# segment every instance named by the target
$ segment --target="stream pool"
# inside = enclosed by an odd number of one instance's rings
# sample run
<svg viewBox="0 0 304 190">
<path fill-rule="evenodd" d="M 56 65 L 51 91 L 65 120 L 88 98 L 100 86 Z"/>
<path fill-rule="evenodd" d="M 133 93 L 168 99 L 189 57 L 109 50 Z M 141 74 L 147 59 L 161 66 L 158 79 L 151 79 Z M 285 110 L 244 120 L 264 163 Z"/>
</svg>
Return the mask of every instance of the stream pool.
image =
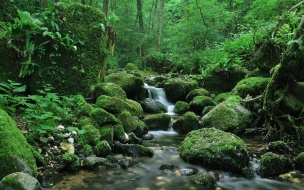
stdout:
<svg viewBox="0 0 304 190">
<path fill-rule="evenodd" d="M 228 172 L 212 170 L 208 170 L 197 165 L 190 164 L 185 162 L 179 157 L 177 149 L 184 138 L 184 136 L 179 135 L 173 131 L 150 131 L 149 133 L 153 134 L 155 138 L 152 140 L 144 141 L 144 145 L 153 149 L 155 154 L 152 158 L 144 157 L 134 158 L 138 163 L 138 164 L 127 169 L 120 169 L 104 170 L 101 172 L 96 172 L 81 170 L 74 174 L 68 174 L 64 175 L 64 179 L 60 182 L 56 184 L 51 188 L 44 188 L 47 190 L 82 190 L 86 189 L 91 190 L 134 190 L 199 190 L 197 189 L 212 190 L 245 190 L 300 190 L 304 189 L 304 176 L 302 173 L 295 171 L 290 172 L 288 175 L 293 177 L 293 180 L 297 183 L 291 183 L 286 181 L 282 181 L 271 179 L 261 178 L 257 176 L 253 179 L 249 180 L 237 176 L 233 176 Z M 189 176 L 181 175 L 181 171 L 188 170 L 207 171 L 218 178 L 220 179 L 214 186 L 210 187 L 199 185 L 194 182 L 195 175 Z M 244 139 L 248 147 L 252 150 L 251 154 L 256 155 L 258 151 L 264 147 L 263 143 L 257 139 Z M 166 172 L 159 169 L 162 164 L 172 164 L 179 170 Z M 252 163 L 253 168 L 256 168 L 256 163 Z"/>
</svg>

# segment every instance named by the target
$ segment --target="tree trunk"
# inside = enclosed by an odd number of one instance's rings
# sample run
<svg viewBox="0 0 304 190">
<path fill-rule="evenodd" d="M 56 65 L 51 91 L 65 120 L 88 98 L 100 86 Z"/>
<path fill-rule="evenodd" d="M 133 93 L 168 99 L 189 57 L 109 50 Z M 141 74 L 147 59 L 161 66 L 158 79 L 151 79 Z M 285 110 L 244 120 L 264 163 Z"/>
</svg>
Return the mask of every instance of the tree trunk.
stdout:
<svg viewBox="0 0 304 190">
<path fill-rule="evenodd" d="M 164 0 L 159 0 L 159 7 L 158 22 L 157 38 L 156 41 L 157 41 L 156 46 L 156 51 L 160 52 L 161 51 L 160 47 L 161 45 L 161 41 L 162 27 L 163 23 L 164 9 L 164 2 L 165 4 Z"/>
<path fill-rule="evenodd" d="M 142 0 L 137 0 L 137 4 L 138 16 L 138 20 L 140 29 L 140 33 L 141 33 L 143 37 L 144 35 L 144 26 L 143 19 L 142 6 L 142 2 L 143 4 Z M 144 47 L 143 43 L 142 43 L 139 48 L 139 53 L 140 55 L 138 56 L 143 57 L 144 55 Z"/>
<path fill-rule="evenodd" d="M 106 16 L 107 19 L 108 17 L 108 12 L 109 4 L 109 0 L 103 0 L 103 11 Z"/>
</svg>

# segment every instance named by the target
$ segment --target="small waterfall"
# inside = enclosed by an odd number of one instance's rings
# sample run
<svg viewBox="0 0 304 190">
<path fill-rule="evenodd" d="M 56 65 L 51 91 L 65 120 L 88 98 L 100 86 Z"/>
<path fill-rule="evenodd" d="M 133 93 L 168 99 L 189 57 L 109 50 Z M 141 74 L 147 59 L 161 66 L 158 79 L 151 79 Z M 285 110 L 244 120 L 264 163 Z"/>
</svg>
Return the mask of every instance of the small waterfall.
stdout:
<svg viewBox="0 0 304 190">
<path fill-rule="evenodd" d="M 158 100 L 160 102 L 165 106 L 167 107 L 167 114 L 171 115 L 175 115 L 174 110 L 174 104 L 173 104 L 167 100 L 165 92 L 166 91 L 162 88 L 158 88 L 151 86 L 145 83 L 144 86 L 148 91 L 148 97 L 152 99 Z"/>
</svg>

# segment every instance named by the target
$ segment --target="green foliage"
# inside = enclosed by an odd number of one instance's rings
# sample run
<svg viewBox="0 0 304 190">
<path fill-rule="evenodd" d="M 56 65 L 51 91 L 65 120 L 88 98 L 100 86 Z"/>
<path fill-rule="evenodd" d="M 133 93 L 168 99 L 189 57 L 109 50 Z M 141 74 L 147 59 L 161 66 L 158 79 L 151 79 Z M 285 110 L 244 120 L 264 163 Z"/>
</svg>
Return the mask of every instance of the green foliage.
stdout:
<svg viewBox="0 0 304 190">
<path fill-rule="evenodd" d="M 26 86 L 25 85 L 21 86 L 21 83 L 18 83 L 11 80 L 8 80 L 8 82 L 1 82 L 0 85 L 0 109 L 2 109 L 9 112 L 16 112 L 17 107 L 20 106 L 25 105 L 26 102 L 25 97 L 20 96 L 19 93 L 21 93 L 25 91 L 26 90 Z"/>
</svg>

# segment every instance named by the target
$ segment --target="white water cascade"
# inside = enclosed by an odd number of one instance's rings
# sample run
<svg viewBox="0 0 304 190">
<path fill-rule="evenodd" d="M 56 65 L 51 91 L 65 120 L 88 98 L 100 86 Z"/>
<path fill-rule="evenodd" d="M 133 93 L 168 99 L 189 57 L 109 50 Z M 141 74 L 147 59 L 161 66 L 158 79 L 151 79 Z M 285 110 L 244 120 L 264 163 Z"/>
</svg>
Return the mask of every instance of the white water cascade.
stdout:
<svg viewBox="0 0 304 190">
<path fill-rule="evenodd" d="M 157 88 L 149 85 L 145 83 L 144 86 L 148 91 L 148 98 L 154 99 L 159 101 L 160 102 L 165 106 L 167 107 L 167 114 L 171 115 L 175 115 L 174 110 L 174 104 L 173 104 L 167 100 L 165 92 L 163 88 Z"/>
</svg>

